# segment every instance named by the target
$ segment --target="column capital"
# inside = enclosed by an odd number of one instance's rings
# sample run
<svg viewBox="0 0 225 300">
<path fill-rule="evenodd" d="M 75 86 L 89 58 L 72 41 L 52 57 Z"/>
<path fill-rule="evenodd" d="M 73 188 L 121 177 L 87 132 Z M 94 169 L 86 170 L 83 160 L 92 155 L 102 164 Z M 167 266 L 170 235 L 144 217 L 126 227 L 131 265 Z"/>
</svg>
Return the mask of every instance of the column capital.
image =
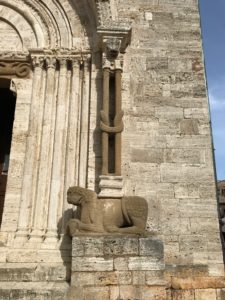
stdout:
<svg viewBox="0 0 225 300">
<path fill-rule="evenodd" d="M 81 64 L 81 58 L 76 57 L 71 59 L 72 68 L 75 69 L 79 69 Z"/>
<path fill-rule="evenodd" d="M 34 55 L 32 55 L 31 58 L 32 66 L 35 68 L 43 68 L 45 59 L 44 60 L 44 56 Z"/>
<path fill-rule="evenodd" d="M 56 57 L 52 56 L 48 56 L 45 58 L 46 64 L 47 69 L 48 69 L 52 68 L 50 69 L 54 69 L 56 68 L 56 64 L 57 60 Z"/>
</svg>

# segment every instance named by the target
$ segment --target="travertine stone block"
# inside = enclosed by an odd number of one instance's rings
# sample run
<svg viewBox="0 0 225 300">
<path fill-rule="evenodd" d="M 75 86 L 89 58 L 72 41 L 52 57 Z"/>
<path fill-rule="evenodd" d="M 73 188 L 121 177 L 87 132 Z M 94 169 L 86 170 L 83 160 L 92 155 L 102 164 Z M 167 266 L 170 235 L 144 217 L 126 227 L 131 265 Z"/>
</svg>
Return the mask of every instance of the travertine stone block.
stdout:
<svg viewBox="0 0 225 300">
<path fill-rule="evenodd" d="M 215 289 L 203 289 L 205 290 L 196 289 L 195 292 L 195 300 L 217 300 L 216 291 Z"/>
<path fill-rule="evenodd" d="M 159 260 L 163 260 L 163 254 L 164 256 L 163 249 L 163 242 L 158 239 L 153 239 L 155 238 L 150 239 L 144 238 L 140 238 L 139 241 L 140 256 L 149 256 L 153 258 L 155 258 Z"/>
<path fill-rule="evenodd" d="M 129 237 L 131 238 L 121 237 L 105 237 L 104 240 L 104 255 L 115 256 L 131 256 L 138 255 L 139 253 L 139 246 L 138 239 L 134 237 L 135 238 Z"/>
<path fill-rule="evenodd" d="M 163 273 L 165 268 L 164 259 L 164 251 L 162 241 L 156 237 L 140 237 L 132 236 L 81 236 L 73 237 L 72 262 L 71 293 L 77 293 L 83 287 L 81 295 L 91 295 L 97 287 L 100 287 L 99 294 L 97 293 L 95 297 L 104 297 L 99 299 L 117 299 L 118 286 L 120 297 L 126 297 L 123 299 L 136 299 L 137 295 L 142 299 L 165 299 L 165 288 L 166 284 Z M 105 295 L 106 289 L 101 289 L 110 285 L 110 295 Z M 86 247 L 91 248 L 92 243 L 94 251 L 87 253 L 85 251 Z M 96 250 L 96 244 L 99 248 L 98 256 Z M 83 247 L 78 247 L 80 243 Z"/>
<path fill-rule="evenodd" d="M 133 286 L 127 285 L 129 286 L 123 285 L 125 286 L 115 287 L 111 287 L 110 292 L 110 300 L 125 299 L 131 299 L 152 300 L 156 300 L 158 299 L 163 300 L 167 300 L 166 294 L 166 290 L 163 288 L 159 287 L 155 287 L 141 286 L 143 287 L 137 286 Z"/>
<path fill-rule="evenodd" d="M 112 257 L 110 260 L 109 258 L 105 259 L 102 257 L 73 257 L 72 260 L 72 271 L 77 271 L 75 272 L 82 271 L 80 272 L 87 271 L 112 271 L 113 269 L 113 261 Z"/>
<path fill-rule="evenodd" d="M 165 267 L 163 260 L 159 260 L 156 258 L 151 259 L 151 257 L 147 256 L 144 256 L 140 257 L 129 257 L 128 262 L 128 269 L 131 270 L 141 270 L 145 271 L 150 270 L 163 270 Z"/>
<path fill-rule="evenodd" d="M 195 294 L 194 290 L 173 290 L 171 294 L 171 300 L 195 300 Z"/>
<path fill-rule="evenodd" d="M 48 5 L 42 5 L 37 1 L 12 0 L 0 2 L 0 25 L 1 51 L 14 59 L 15 51 L 29 56 L 35 48 L 44 49 L 41 56 L 48 58 L 74 49 L 55 65 L 36 61 L 27 79 L 12 75 L 11 89 L 16 93 L 17 98 L 10 157 L 10 164 L 0 239 L 0 300 L 35 299 L 61 300 L 65 298 L 68 285 L 58 287 L 56 282 L 64 283 L 70 279 L 71 251 L 64 248 L 63 242 L 67 219 L 73 212 L 65 200 L 65 192 L 70 186 L 77 185 L 98 191 L 101 186 L 101 197 L 141 196 L 147 200 L 149 208 L 147 230 L 161 235 L 163 242 L 157 238 L 128 236 L 124 237 L 80 236 L 73 239 L 72 254 L 72 280 L 71 299 L 111 300 L 126 299 L 139 300 L 166 299 L 163 283 L 164 259 L 166 267 L 166 276 L 168 283 L 173 276 L 173 288 L 166 300 L 223 300 L 225 294 L 223 284 L 224 269 L 218 219 L 213 166 L 211 137 L 202 50 L 198 5 L 198 0 L 118 0 L 96 1 L 97 5 L 90 5 L 91 1 L 71 1 L 67 0 L 45 1 Z M 102 177 L 99 185 L 102 161 L 99 115 L 102 96 L 102 52 L 100 38 L 96 38 L 96 24 L 117 37 L 121 27 L 114 27 L 118 21 L 132 25 L 131 42 L 125 53 L 119 54 L 123 61 L 122 84 L 121 89 L 124 129 L 122 136 L 122 176 Z M 17 242 L 14 237 L 20 224 L 25 240 Z M 83 53 L 76 59 L 69 54 L 82 48 Z M 30 233 L 38 239 L 40 243 L 31 243 Z M 91 55 L 91 62 L 89 67 L 85 55 Z"/>
</svg>

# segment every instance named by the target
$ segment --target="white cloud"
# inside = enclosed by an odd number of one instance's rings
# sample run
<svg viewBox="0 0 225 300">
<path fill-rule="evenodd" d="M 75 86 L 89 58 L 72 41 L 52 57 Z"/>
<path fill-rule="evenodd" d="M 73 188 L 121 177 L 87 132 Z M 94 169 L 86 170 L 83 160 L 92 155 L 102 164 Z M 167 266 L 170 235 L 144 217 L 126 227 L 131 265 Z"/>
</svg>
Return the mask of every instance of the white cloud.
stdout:
<svg viewBox="0 0 225 300">
<path fill-rule="evenodd" d="M 218 97 L 211 92 L 213 91 L 209 91 L 209 97 L 210 109 L 213 110 L 218 110 L 225 109 L 225 97 L 221 99 L 222 98 Z"/>
<path fill-rule="evenodd" d="M 209 98 L 210 108 L 212 111 L 215 110 L 224 110 L 225 112 L 225 78 L 223 77 L 216 84 L 209 88 Z"/>
<path fill-rule="evenodd" d="M 225 77 L 221 78 L 217 78 L 217 82 L 210 86 L 209 91 L 209 97 L 211 116 L 212 124 L 213 138 L 214 142 L 215 154 L 217 170 L 217 175 L 218 179 L 225 179 L 225 122 Z"/>
</svg>

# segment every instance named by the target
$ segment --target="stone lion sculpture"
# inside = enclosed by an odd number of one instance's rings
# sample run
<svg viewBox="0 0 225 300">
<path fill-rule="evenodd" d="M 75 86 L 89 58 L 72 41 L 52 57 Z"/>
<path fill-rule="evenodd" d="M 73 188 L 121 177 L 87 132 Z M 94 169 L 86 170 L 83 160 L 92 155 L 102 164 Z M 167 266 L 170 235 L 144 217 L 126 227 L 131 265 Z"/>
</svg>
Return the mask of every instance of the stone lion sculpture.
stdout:
<svg viewBox="0 0 225 300">
<path fill-rule="evenodd" d="M 68 223 L 69 234 L 72 236 L 80 232 L 99 233 L 110 234 L 108 233 L 131 234 L 143 234 L 145 230 L 148 212 L 148 206 L 147 202 L 144 198 L 135 196 L 125 197 L 121 199 L 98 199 L 96 193 L 88 189 L 76 186 L 68 188 L 67 197 L 67 202 L 81 208 L 81 212 L 80 219 L 71 219 Z"/>
</svg>

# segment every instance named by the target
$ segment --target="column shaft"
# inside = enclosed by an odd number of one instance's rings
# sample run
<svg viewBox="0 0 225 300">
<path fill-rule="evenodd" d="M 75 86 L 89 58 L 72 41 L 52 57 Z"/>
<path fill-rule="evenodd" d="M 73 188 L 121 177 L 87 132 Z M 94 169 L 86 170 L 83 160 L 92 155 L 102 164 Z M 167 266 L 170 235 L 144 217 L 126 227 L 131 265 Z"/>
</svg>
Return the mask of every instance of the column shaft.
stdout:
<svg viewBox="0 0 225 300">
<path fill-rule="evenodd" d="M 36 191 L 36 184 L 38 165 L 39 154 L 41 134 L 41 128 L 43 112 L 43 91 L 45 84 L 43 81 L 43 59 L 39 57 L 34 57 L 33 60 L 34 66 L 34 70 L 32 92 L 29 126 L 29 131 L 27 139 L 26 154 L 23 179 L 21 203 L 19 217 L 18 225 L 18 229 L 16 237 L 24 238 L 26 239 L 29 232 L 30 220 L 31 213 L 32 209 L 33 199 L 35 195 Z"/>
<path fill-rule="evenodd" d="M 102 109 L 107 119 L 106 123 L 109 125 L 109 87 L 110 73 L 110 69 L 108 68 L 104 68 L 103 71 L 103 105 Z M 108 163 L 109 149 L 109 137 L 107 132 L 102 132 L 102 175 L 108 175 L 108 169 L 109 161 Z"/>
<path fill-rule="evenodd" d="M 51 179 L 50 195 L 47 226 L 46 243 L 48 243 L 48 237 L 51 241 L 56 242 L 58 237 L 57 229 L 58 215 L 59 206 L 62 201 L 64 188 L 64 180 L 65 160 L 66 138 L 67 116 L 67 105 L 68 101 L 67 92 L 67 61 L 63 58 L 60 62 L 60 69 L 59 80 L 58 93 L 56 113 L 56 119 L 53 154 L 52 174 Z"/>
<path fill-rule="evenodd" d="M 122 114 L 121 113 L 121 80 L 122 70 L 120 69 L 116 69 L 115 72 L 115 111 L 116 115 Z M 120 132 L 115 134 L 115 175 L 121 175 L 121 133 Z M 120 124 L 114 124 L 114 126 L 118 125 Z"/>
<path fill-rule="evenodd" d="M 56 105 L 55 92 L 55 84 L 56 80 L 55 76 L 56 60 L 53 56 L 46 59 L 47 69 L 47 74 L 45 96 L 45 103 L 43 119 L 42 126 L 42 132 L 41 147 L 39 167 L 35 208 L 34 218 L 33 223 L 33 230 L 30 236 L 41 240 L 44 234 L 45 224 L 47 217 L 47 208 L 49 197 L 50 182 L 52 165 L 53 144 L 54 138 L 55 116 Z"/>
<path fill-rule="evenodd" d="M 89 123 L 90 115 L 89 117 L 90 93 L 90 61 L 88 57 L 87 60 L 84 61 L 83 78 L 82 96 L 81 103 L 81 120 L 80 141 L 80 149 L 79 153 L 80 157 L 79 162 L 79 186 L 84 187 L 86 187 L 87 183 L 87 174 L 88 156 L 89 134 Z"/>
<path fill-rule="evenodd" d="M 62 216 L 63 216 L 61 233 L 65 233 L 67 223 L 70 218 L 72 218 L 72 212 L 71 205 L 67 203 L 67 199 L 66 194 L 67 191 L 70 186 L 74 186 L 78 184 L 78 172 L 79 154 L 80 124 L 79 126 L 80 118 L 80 109 L 81 111 L 80 104 L 80 61 L 78 58 L 72 61 L 72 70 L 70 86 L 69 110 L 68 117 L 68 132 L 66 146 L 67 144 L 66 161 L 65 184 L 65 189 L 64 194 L 65 194 L 63 206 L 63 211 Z"/>
</svg>

